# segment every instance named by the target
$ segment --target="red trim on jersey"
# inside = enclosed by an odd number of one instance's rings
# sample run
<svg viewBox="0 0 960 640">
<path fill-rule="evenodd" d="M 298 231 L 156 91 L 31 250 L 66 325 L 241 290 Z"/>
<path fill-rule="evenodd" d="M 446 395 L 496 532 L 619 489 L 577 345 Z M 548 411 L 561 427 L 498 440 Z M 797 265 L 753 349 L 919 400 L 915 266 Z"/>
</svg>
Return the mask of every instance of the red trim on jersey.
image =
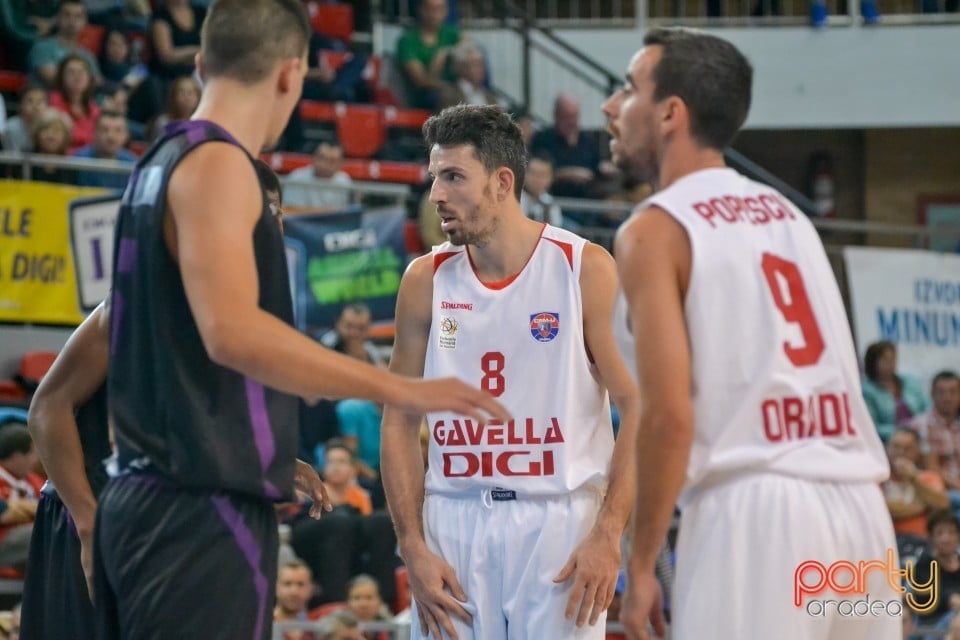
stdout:
<svg viewBox="0 0 960 640">
<path fill-rule="evenodd" d="M 552 242 L 558 246 L 562 250 L 566 257 L 571 270 L 573 270 L 573 248 L 572 244 L 551 238 L 545 238 L 549 241 Z"/>
<path fill-rule="evenodd" d="M 434 255 L 433 265 L 433 269 L 434 275 L 441 265 L 447 260 L 459 254 L 461 252 L 444 252 L 442 253 L 438 253 Z"/>
<path fill-rule="evenodd" d="M 536 251 L 542 237 L 543 232 L 547 225 L 543 223 L 537 244 L 519 271 L 503 280 L 492 282 L 485 282 L 480 278 L 473 261 L 469 249 L 466 251 L 470 266 L 478 280 L 484 287 L 493 290 L 502 290 L 508 286 L 517 279 L 529 263 Z"/>
</svg>

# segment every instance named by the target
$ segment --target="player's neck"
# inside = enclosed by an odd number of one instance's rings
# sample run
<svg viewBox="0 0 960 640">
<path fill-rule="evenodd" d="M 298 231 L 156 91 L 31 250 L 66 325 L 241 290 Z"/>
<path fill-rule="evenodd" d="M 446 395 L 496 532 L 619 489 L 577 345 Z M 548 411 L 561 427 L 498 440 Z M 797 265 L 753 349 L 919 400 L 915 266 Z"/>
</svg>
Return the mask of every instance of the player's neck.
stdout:
<svg viewBox="0 0 960 640">
<path fill-rule="evenodd" d="M 271 118 L 265 116 L 265 106 L 263 97 L 256 87 L 249 87 L 227 79 L 218 79 L 209 83 L 204 89 L 200 103 L 192 116 L 193 120 L 208 120 L 222 127 L 228 132 L 254 157 L 258 156 L 264 148 L 268 141 Z"/>
<path fill-rule="evenodd" d="M 481 245 L 468 245 L 471 261 L 480 280 L 487 283 L 503 281 L 519 273 L 528 262 L 538 243 L 545 224 L 528 219 L 517 207 L 516 211 L 502 217 L 500 227 Z"/>
<path fill-rule="evenodd" d="M 722 152 L 712 149 L 699 147 L 689 140 L 675 142 L 668 148 L 661 161 L 659 175 L 658 189 L 665 189 L 678 180 L 697 171 L 714 168 L 722 168 L 726 166 L 724 161 Z"/>
</svg>

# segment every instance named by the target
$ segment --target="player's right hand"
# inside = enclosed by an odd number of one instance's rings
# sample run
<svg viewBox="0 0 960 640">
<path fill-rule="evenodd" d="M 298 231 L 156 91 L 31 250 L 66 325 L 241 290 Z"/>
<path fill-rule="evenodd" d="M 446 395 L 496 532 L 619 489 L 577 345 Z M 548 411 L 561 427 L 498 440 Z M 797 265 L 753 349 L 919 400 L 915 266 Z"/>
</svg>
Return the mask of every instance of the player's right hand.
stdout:
<svg viewBox="0 0 960 640">
<path fill-rule="evenodd" d="M 628 640 L 647 640 L 666 637 L 666 627 L 662 604 L 662 592 L 659 582 L 651 571 L 642 572 L 631 569 L 628 575 L 627 589 L 624 595 L 621 608 L 620 621 L 624 626 Z M 653 626 L 654 635 L 649 634 L 649 625 Z"/>
<path fill-rule="evenodd" d="M 403 558 L 407 568 L 411 594 L 415 602 L 422 634 L 430 636 L 436 640 L 443 640 L 444 634 L 453 640 L 458 640 L 458 635 L 450 618 L 451 612 L 468 624 L 472 624 L 472 617 L 461 604 L 467 602 L 467 597 L 457 578 L 451 565 L 424 547 L 416 551 L 403 553 Z"/>
<path fill-rule="evenodd" d="M 429 379 L 409 379 L 392 404 L 409 413 L 422 414 L 430 412 L 449 411 L 468 417 L 479 423 L 484 423 L 491 419 L 495 419 L 505 422 L 511 419 L 509 412 L 487 392 L 471 386 L 456 378 Z"/>
</svg>

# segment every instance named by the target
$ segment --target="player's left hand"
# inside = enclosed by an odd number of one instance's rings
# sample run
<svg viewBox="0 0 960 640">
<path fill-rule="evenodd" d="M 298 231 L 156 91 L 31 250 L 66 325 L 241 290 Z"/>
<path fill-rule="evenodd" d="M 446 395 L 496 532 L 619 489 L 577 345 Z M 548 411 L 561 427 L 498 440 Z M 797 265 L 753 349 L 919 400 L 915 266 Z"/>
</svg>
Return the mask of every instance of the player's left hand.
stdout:
<svg viewBox="0 0 960 640">
<path fill-rule="evenodd" d="M 298 459 L 296 463 L 294 482 L 296 490 L 313 501 L 309 514 L 313 519 L 319 519 L 324 511 L 331 512 L 333 507 L 327 493 L 324 485 L 315 469 L 305 462 Z"/>
<path fill-rule="evenodd" d="M 594 625 L 613 600 L 621 557 L 619 537 L 600 530 L 595 527 L 573 552 L 566 564 L 554 580 L 555 584 L 573 579 L 570 597 L 564 614 L 569 621 L 576 617 L 576 625 L 581 628 L 588 620 L 590 625 Z"/>
<path fill-rule="evenodd" d="M 666 638 L 666 626 L 663 611 L 661 586 L 652 571 L 640 571 L 632 568 L 628 576 L 626 593 L 624 595 L 621 609 L 620 622 L 624 626 L 628 640 L 646 640 Z"/>
</svg>

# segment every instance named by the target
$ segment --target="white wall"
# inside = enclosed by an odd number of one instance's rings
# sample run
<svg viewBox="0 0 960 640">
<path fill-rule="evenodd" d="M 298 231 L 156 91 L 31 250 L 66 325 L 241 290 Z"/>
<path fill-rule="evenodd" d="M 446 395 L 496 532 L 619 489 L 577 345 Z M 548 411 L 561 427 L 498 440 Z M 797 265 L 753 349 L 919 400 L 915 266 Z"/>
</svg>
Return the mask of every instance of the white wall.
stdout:
<svg viewBox="0 0 960 640">
<path fill-rule="evenodd" d="M 746 127 L 765 129 L 792 128 L 840 128 L 960 126 L 960 25 L 904 27 L 882 26 L 870 28 L 838 27 L 819 30 L 803 27 L 718 29 L 713 32 L 736 43 L 752 61 L 756 70 L 753 107 Z M 581 97 L 584 125 L 590 127 L 602 126 L 601 106 L 604 94 L 566 75 L 542 55 L 535 55 L 532 76 L 532 111 L 549 119 L 553 96 L 560 90 L 572 91 Z M 643 30 L 586 29 L 556 31 L 559 35 L 605 66 L 616 75 L 621 76 L 631 55 L 641 46 Z M 519 37 L 511 31 L 480 31 L 472 34 L 486 49 L 495 83 L 517 97 L 521 95 L 520 73 L 522 51 Z M 395 31 L 387 30 L 383 42 L 386 51 L 395 51 Z"/>
</svg>

